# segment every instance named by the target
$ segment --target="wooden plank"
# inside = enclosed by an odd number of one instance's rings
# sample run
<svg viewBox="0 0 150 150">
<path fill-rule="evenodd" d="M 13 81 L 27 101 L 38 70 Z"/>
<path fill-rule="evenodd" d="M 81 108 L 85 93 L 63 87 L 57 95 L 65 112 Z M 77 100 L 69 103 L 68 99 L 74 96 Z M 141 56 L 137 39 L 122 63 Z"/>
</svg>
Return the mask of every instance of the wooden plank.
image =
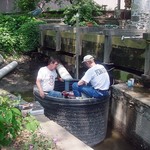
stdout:
<svg viewBox="0 0 150 150">
<path fill-rule="evenodd" d="M 91 33 L 87 33 L 85 34 L 81 34 L 82 40 L 87 41 L 99 43 L 104 43 L 104 35 L 102 35 Z"/>
<path fill-rule="evenodd" d="M 145 34 L 145 30 L 133 29 L 106 29 L 103 31 L 104 35 L 110 35 L 114 36 L 112 35 L 119 36 L 142 36 L 143 34 L 144 32 Z"/>
<path fill-rule="evenodd" d="M 143 34 L 143 37 L 146 41 L 146 45 L 145 58 L 145 63 L 144 70 L 144 74 L 149 76 L 150 78 L 150 33 L 147 33 Z"/>
<path fill-rule="evenodd" d="M 112 39 L 112 45 L 115 45 L 124 47 L 128 47 L 138 49 L 145 49 L 146 47 L 146 41 L 143 39 L 126 39 L 122 40 L 121 37 L 113 36 Z"/>
<path fill-rule="evenodd" d="M 112 49 L 112 36 L 110 35 L 106 36 L 108 35 L 105 35 L 104 48 L 104 58 L 103 62 L 105 63 L 109 63 L 110 61 L 110 56 Z"/>
<path fill-rule="evenodd" d="M 61 37 L 60 30 L 59 30 L 57 31 L 56 32 L 56 51 L 60 51 L 61 49 Z"/>
</svg>

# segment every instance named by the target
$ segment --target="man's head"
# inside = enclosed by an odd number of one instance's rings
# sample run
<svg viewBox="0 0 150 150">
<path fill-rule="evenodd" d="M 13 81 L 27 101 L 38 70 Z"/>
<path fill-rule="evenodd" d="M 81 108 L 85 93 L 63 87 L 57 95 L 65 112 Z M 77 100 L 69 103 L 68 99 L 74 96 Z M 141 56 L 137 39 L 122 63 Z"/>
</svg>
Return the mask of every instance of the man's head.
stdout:
<svg viewBox="0 0 150 150">
<path fill-rule="evenodd" d="M 86 63 L 84 64 L 89 68 L 93 66 L 94 64 L 95 66 L 94 57 L 91 55 L 87 55 L 85 56 L 84 57 L 82 63 Z"/>
<path fill-rule="evenodd" d="M 59 63 L 59 60 L 52 57 L 51 56 L 48 62 L 48 68 L 51 70 L 55 70 L 57 67 Z"/>
<path fill-rule="evenodd" d="M 88 55 L 84 56 L 82 63 L 90 61 L 93 61 L 94 59 L 95 58 L 91 55 Z"/>
</svg>

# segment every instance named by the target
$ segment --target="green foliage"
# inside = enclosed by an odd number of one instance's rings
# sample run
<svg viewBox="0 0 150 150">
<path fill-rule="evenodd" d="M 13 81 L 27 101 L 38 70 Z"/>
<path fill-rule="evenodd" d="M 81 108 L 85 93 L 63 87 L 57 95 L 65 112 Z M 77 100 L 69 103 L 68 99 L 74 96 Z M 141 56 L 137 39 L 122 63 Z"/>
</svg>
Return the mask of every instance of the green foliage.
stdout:
<svg viewBox="0 0 150 150">
<path fill-rule="evenodd" d="M 3 27 L 8 29 L 9 31 L 13 32 L 19 29 L 21 25 L 22 25 L 27 22 L 29 22 L 35 20 L 35 19 L 27 15 L 0 15 L 0 21 L 1 19 L 0 26 L 0 27 L 4 28 Z"/>
<path fill-rule="evenodd" d="M 86 24 L 86 22 L 91 22 L 96 25 L 97 25 L 96 21 L 95 21 L 94 17 L 97 16 L 101 15 L 101 7 L 93 2 L 93 0 L 80 0 L 82 1 L 78 1 L 70 6 L 67 7 L 64 13 L 65 19 L 64 17 L 64 22 L 69 25 L 75 25 L 76 21 L 76 14 L 79 13 L 79 24 L 82 26 Z"/>
<path fill-rule="evenodd" d="M 0 15 L 0 21 L 1 19 L 0 26 L 0 51 L 2 51 L 8 54 L 11 54 L 16 55 L 16 53 L 20 53 L 29 50 L 29 51 L 31 50 L 36 49 L 39 44 L 39 32 L 38 28 L 39 24 L 44 23 L 41 21 L 39 21 L 34 18 L 27 15 Z"/>
<path fill-rule="evenodd" d="M 28 114 L 23 120 L 23 127 L 29 131 L 30 131 L 34 132 L 37 128 L 39 125 L 39 124 L 35 118 L 36 117 L 31 116 Z"/>
<path fill-rule="evenodd" d="M 4 51 L 7 51 L 7 53 L 11 53 L 15 48 L 16 40 L 16 36 L 11 34 L 13 33 L 11 32 L 10 32 L 8 28 L 4 28 L 0 27 L 0 49 Z"/>
<path fill-rule="evenodd" d="M 6 146 L 11 144 L 12 142 L 18 135 L 21 130 L 27 129 L 31 131 L 35 131 L 38 127 L 38 122 L 32 117 L 31 116 L 23 117 L 21 111 L 16 107 L 19 103 L 21 101 L 17 100 L 11 100 L 9 97 L 5 96 L 0 96 L 0 134 L 0 147 L 2 146 Z"/>
<path fill-rule="evenodd" d="M 0 145 L 9 145 L 17 135 L 19 130 L 21 129 L 22 116 L 20 111 L 17 108 L 13 107 L 14 105 L 12 101 L 7 97 L 0 97 L 0 134 L 1 132 L 0 137 Z"/>
<path fill-rule="evenodd" d="M 40 18 L 45 18 L 43 19 L 52 18 L 64 18 L 64 14 L 63 13 L 65 9 L 60 9 L 58 10 L 48 10 L 45 12 L 44 12 L 37 17 Z"/>
<path fill-rule="evenodd" d="M 26 11 L 24 12 L 30 11 L 35 9 L 36 7 L 37 2 L 39 2 L 39 0 L 16 0 L 15 3 L 17 8 L 18 8 L 22 11 Z"/>
<path fill-rule="evenodd" d="M 19 38 L 19 42 L 18 40 L 20 46 L 19 48 L 24 50 L 25 51 L 35 50 L 39 45 L 39 40 L 40 36 L 39 31 L 39 27 L 38 29 L 39 24 L 42 24 L 42 22 L 28 22 L 24 24 L 23 24 L 17 32 Z"/>
</svg>

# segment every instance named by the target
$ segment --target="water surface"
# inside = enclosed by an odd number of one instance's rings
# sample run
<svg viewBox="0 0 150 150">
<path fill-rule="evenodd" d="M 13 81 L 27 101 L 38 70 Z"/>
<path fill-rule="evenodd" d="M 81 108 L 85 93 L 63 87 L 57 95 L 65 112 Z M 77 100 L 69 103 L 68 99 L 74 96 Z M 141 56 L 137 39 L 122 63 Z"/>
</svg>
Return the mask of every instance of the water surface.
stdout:
<svg viewBox="0 0 150 150">
<path fill-rule="evenodd" d="M 93 147 L 94 150 L 134 150 L 134 146 L 126 140 L 125 139 L 120 133 L 108 126 L 107 134 L 105 140 Z"/>
</svg>

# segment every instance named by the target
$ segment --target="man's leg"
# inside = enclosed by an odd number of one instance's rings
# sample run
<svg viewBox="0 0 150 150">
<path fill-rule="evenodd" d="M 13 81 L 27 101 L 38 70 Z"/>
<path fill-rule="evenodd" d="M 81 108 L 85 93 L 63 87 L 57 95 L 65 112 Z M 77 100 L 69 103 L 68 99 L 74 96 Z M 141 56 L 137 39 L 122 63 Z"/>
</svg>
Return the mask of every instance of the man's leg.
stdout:
<svg viewBox="0 0 150 150">
<path fill-rule="evenodd" d="M 93 97 L 93 88 L 91 86 L 81 85 L 83 86 L 78 86 L 77 82 L 75 82 L 74 84 L 73 82 L 72 89 L 74 93 L 75 97 L 81 97 L 82 94 L 80 93 L 84 93 L 87 97 Z"/>
<path fill-rule="evenodd" d="M 72 85 L 72 89 L 75 97 L 81 97 L 81 92 L 79 91 L 79 87 L 77 83 L 78 82 L 74 82 Z"/>
<path fill-rule="evenodd" d="M 92 97 L 96 98 L 100 98 L 106 96 L 110 95 L 109 94 L 107 90 L 105 91 L 100 91 L 95 89 L 91 86 L 90 85 L 86 85 L 78 86 L 77 82 L 76 84 L 75 82 L 72 86 L 73 91 L 75 96 L 77 97 L 81 97 L 81 93 L 85 94 L 86 96 L 92 98 Z"/>
<path fill-rule="evenodd" d="M 48 96 L 50 96 L 62 98 L 63 96 L 61 92 L 57 91 L 49 91 L 48 94 Z"/>
</svg>

